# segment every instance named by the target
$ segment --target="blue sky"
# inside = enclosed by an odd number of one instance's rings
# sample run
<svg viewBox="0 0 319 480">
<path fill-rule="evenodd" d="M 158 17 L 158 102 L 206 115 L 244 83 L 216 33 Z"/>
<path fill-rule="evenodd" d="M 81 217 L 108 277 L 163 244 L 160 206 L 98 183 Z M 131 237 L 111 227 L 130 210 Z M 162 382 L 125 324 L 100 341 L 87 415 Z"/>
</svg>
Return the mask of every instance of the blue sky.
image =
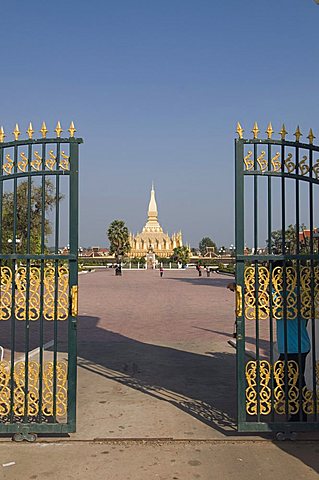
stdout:
<svg viewBox="0 0 319 480">
<path fill-rule="evenodd" d="M 238 119 L 248 132 L 256 119 L 262 131 L 271 120 L 275 131 L 279 131 L 283 121 L 291 135 L 298 124 L 305 135 L 311 126 L 319 139 L 319 45 L 317 39 L 319 8 L 312 0 L 225 1 L 201 0 L 94 0 L 90 2 L 79 0 L 45 2 L 36 0 L 28 2 L 11 0 L 2 2 L 1 43 L 1 110 L 0 121 L 8 134 L 18 120 L 21 129 L 26 130 L 29 120 L 39 129 L 43 119 L 52 132 L 58 119 L 65 128 L 74 120 L 78 135 L 84 138 L 81 154 L 80 241 L 82 245 L 106 245 L 106 228 L 113 219 L 124 219 L 132 231 L 139 231 L 145 222 L 151 182 L 155 182 L 160 221 L 164 229 L 170 232 L 181 229 L 187 242 L 195 247 L 203 236 L 211 236 L 219 245 L 232 243 L 234 236 L 234 155 L 233 140 Z"/>
</svg>

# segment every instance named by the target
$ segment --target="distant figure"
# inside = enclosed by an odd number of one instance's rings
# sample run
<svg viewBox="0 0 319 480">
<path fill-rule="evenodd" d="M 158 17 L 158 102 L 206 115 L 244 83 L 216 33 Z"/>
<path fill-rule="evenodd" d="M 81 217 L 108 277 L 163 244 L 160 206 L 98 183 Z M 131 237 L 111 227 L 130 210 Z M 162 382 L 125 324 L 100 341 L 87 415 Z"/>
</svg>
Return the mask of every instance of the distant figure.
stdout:
<svg viewBox="0 0 319 480">
<path fill-rule="evenodd" d="M 118 264 L 115 269 L 115 274 L 116 276 L 120 276 L 122 275 L 122 271 L 121 266 L 122 265 Z"/>
<path fill-rule="evenodd" d="M 164 271 L 162 265 L 160 268 L 160 276 L 162 279 Z"/>
<path fill-rule="evenodd" d="M 202 276 L 201 267 L 200 265 L 197 265 L 196 268 L 198 272 L 199 277 L 201 277 Z"/>
<path fill-rule="evenodd" d="M 206 267 L 206 271 L 207 277 L 210 277 L 210 271 L 209 267 Z"/>
</svg>

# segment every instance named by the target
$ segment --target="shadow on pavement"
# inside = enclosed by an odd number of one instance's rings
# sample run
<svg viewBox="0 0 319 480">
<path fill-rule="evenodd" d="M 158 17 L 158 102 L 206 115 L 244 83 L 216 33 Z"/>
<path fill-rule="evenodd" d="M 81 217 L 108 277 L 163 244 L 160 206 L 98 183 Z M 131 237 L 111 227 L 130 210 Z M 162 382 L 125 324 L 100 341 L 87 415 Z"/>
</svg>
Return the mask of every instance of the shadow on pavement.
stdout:
<svg viewBox="0 0 319 480">
<path fill-rule="evenodd" d="M 234 277 L 228 276 L 230 277 L 224 278 L 217 277 L 217 274 L 212 274 L 215 276 L 211 277 L 205 277 L 203 276 L 199 277 L 194 276 L 194 278 L 184 277 L 164 277 L 163 280 L 168 281 L 178 281 L 198 286 L 206 286 L 226 288 L 228 284 L 233 282 L 234 281 Z"/>
<path fill-rule="evenodd" d="M 206 424 L 211 426 L 224 434 L 236 434 L 235 355 L 227 353 L 218 353 L 208 356 L 180 350 L 168 347 L 154 345 L 141 342 L 111 331 L 101 329 L 97 326 L 98 318 L 89 316 L 79 318 L 79 329 L 81 333 L 81 325 L 85 325 L 85 331 L 90 331 L 90 337 L 97 340 L 92 342 L 84 330 L 79 336 L 78 350 L 80 358 L 78 362 L 79 366 L 110 379 L 172 404 Z"/>
</svg>

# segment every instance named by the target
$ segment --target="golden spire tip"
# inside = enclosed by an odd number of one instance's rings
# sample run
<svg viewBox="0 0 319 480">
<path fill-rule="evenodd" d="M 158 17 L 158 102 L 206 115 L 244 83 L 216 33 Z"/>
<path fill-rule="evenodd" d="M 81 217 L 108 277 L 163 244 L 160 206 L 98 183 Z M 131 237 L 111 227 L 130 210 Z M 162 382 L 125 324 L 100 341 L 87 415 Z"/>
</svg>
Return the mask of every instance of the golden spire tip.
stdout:
<svg viewBox="0 0 319 480">
<path fill-rule="evenodd" d="M 70 126 L 68 130 L 70 134 L 70 137 L 74 137 L 74 134 L 76 131 L 74 124 L 73 120 L 72 122 L 71 120 Z"/>
<path fill-rule="evenodd" d="M 313 140 L 316 138 L 313 133 L 312 128 L 310 128 L 309 133 L 307 137 L 309 140 L 309 144 L 313 144 Z"/>
<path fill-rule="evenodd" d="M 254 124 L 253 130 L 252 128 L 253 137 L 254 139 L 258 139 L 258 135 L 260 131 L 258 125 L 256 121 Z"/>
<path fill-rule="evenodd" d="M 43 121 L 40 132 L 41 132 L 43 138 L 46 138 L 46 133 L 47 135 L 48 130 L 44 121 Z"/>
<path fill-rule="evenodd" d="M 239 122 L 237 123 L 237 127 L 236 131 L 239 137 L 239 139 L 242 139 L 243 137 L 244 130 Z"/>
<path fill-rule="evenodd" d="M 5 135 L 4 131 L 3 126 L 1 126 L 0 131 L 0 143 L 3 143 L 4 141 Z"/>
<path fill-rule="evenodd" d="M 59 138 L 60 138 L 62 131 L 63 131 L 61 127 L 60 121 L 58 121 L 56 126 L 55 131 L 58 139 Z"/>
<path fill-rule="evenodd" d="M 294 132 L 294 136 L 296 137 L 296 142 L 299 142 L 300 138 L 302 135 L 301 131 L 300 130 L 299 126 L 298 124 L 295 134 Z"/>
<path fill-rule="evenodd" d="M 285 128 L 285 126 L 283 123 L 281 131 L 279 133 L 281 136 L 281 140 L 285 140 L 285 138 L 288 133 Z"/>
<path fill-rule="evenodd" d="M 13 132 L 14 137 L 16 141 L 18 140 L 19 136 L 21 133 L 19 129 L 19 127 L 17 123 L 16 122 L 15 128 Z"/>
<path fill-rule="evenodd" d="M 272 138 L 272 135 L 274 132 L 271 122 L 269 122 L 266 132 L 269 140 L 270 139 Z"/>
<path fill-rule="evenodd" d="M 33 128 L 31 121 L 30 120 L 29 126 L 27 132 L 29 139 L 32 139 L 34 131 Z"/>
</svg>

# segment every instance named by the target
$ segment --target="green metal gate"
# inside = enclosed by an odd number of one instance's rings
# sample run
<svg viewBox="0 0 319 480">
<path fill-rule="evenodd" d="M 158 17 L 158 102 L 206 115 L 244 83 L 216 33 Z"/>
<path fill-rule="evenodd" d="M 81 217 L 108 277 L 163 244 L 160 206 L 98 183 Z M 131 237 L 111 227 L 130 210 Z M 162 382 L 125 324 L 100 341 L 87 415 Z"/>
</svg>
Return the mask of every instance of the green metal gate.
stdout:
<svg viewBox="0 0 319 480">
<path fill-rule="evenodd" d="M 242 127 L 238 123 L 237 132 L 239 137 L 235 142 L 236 156 L 235 189 L 236 201 L 236 300 L 238 417 L 238 428 L 240 432 L 259 431 L 290 432 L 319 429 L 319 336 L 319 228 L 319 147 L 313 144 L 314 138 L 311 128 L 308 137 L 308 143 L 302 143 L 299 126 L 295 133 L 295 141 L 286 140 L 287 132 L 283 124 L 279 140 L 272 139 L 273 129 L 270 123 L 266 131 L 267 139 L 259 139 L 259 129 L 256 122 L 252 131 L 253 139 L 245 139 Z"/>
<path fill-rule="evenodd" d="M 34 440 L 38 433 L 58 433 L 75 432 L 76 418 L 76 334 L 78 278 L 78 149 L 82 139 L 74 137 L 75 129 L 72 121 L 69 130 L 69 136 L 63 139 L 60 121 L 55 128 L 56 138 L 47 138 L 47 129 L 44 121 L 41 130 L 42 138 L 33 139 L 34 130 L 30 122 L 26 140 L 21 140 L 18 124 L 13 130 L 14 140 L 5 142 L 4 128 L 0 128 L 0 275 L 1 279 L 0 298 L 0 344 L 4 349 L 4 356 L 0 362 L 0 433 L 14 434 L 14 440 Z M 61 249 L 61 236 L 65 239 L 65 248 Z"/>
</svg>

